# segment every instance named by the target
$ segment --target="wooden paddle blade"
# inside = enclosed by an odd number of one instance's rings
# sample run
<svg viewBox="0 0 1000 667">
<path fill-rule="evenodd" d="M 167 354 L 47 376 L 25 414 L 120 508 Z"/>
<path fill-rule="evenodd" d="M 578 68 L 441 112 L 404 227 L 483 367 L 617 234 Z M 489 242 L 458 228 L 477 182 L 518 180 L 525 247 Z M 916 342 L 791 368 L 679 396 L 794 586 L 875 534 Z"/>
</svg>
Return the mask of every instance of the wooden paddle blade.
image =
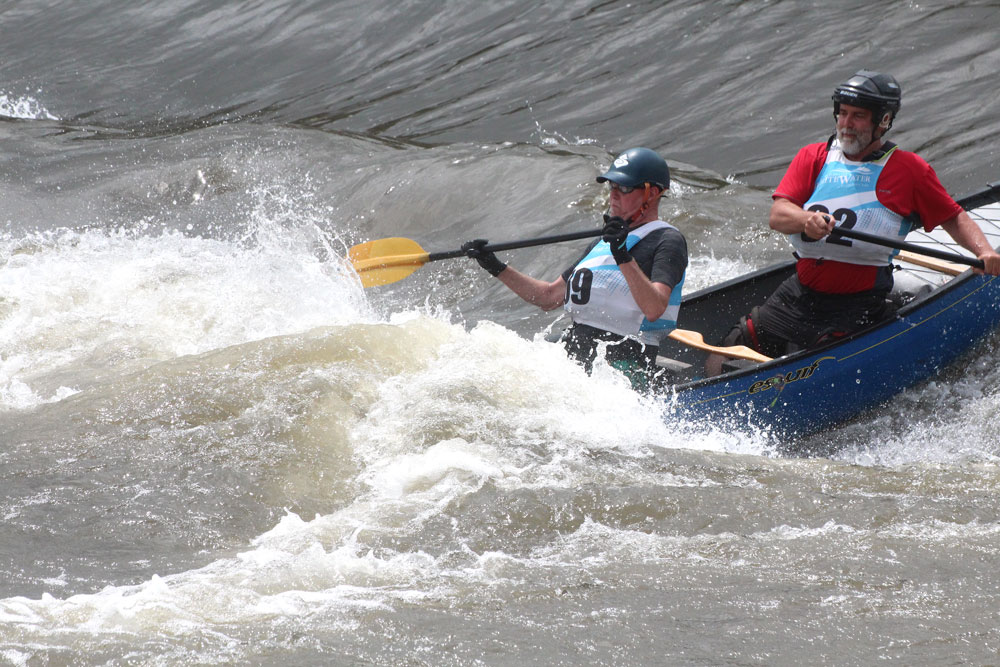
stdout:
<svg viewBox="0 0 1000 667">
<path fill-rule="evenodd" d="M 674 329 L 667 336 L 672 339 L 694 348 L 712 352 L 728 357 L 745 359 L 762 363 L 768 362 L 773 359 L 743 345 L 726 347 L 710 345 L 704 342 L 702 334 L 695 331 Z"/>
<path fill-rule="evenodd" d="M 931 258 L 915 254 L 904 250 L 900 252 L 897 258 L 905 262 L 925 267 L 950 275 L 956 276 L 967 271 L 969 267 L 941 260 Z"/>
<path fill-rule="evenodd" d="M 370 241 L 351 247 L 348 256 L 355 270 L 359 275 L 364 288 L 392 283 L 407 277 L 428 261 L 428 254 L 413 240 L 400 237 L 393 237 Z"/>
</svg>

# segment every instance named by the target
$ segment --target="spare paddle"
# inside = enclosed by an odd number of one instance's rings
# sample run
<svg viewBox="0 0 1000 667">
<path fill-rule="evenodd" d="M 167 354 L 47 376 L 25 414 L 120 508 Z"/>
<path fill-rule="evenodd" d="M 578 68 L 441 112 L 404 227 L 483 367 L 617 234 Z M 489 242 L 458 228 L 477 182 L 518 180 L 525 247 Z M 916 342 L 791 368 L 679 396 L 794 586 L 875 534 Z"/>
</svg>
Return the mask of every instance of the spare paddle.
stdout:
<svg viewBox="0 0 1000 667">
<path fill-rule="evenodd" d="M 977 258 L 968 257 L 955 253 L 928 248 L 903 241 L 898 241 L 866 233 L 844 228 L 838 226 L 833 229 L 830 236 L 841 236 L 891 248 L 899 249 L 913 253 L 969 266 L 980 269 L 985 269 L 984 262 Z"/>
<path fill-rule="evenodd" d="M 711 345 L 704 342 L 703 335 L 699 332 L 688 330 L 674 329 L 667 336 L 672 339 L 694 348 L 717 353 L 727 357 L 745 359 L 762 363 L 770 362 L 772 359 L 746 346 L 736 346 L 724 347 Z"/>
<path fill-rule="evenodd" d="M 401 280 L 429 262 L 466 256 L 466 252 L 460 249 L 451 251 L 428 253 L 416 242 L 408 238 L 393 237 L 366 242 L 350 248 L 348 256 L 355 270 L 359 274 L 363 287 L 369 287 L 388 284 Z M 494 252 L 549 244 L 600 236 L 604 233 L 602 228 L 589 230 L 523 240 L 487 245 L 481 249 L 486 252 Z"/>
<path fill-rule="evenodd" d="M 931 269 L 936 271 L 954 276 L 958 276 L 968 270 L 967 266 L 957 264 L 932 258 L 914 254 L 904 250 L 900 252 L 897 256 L 901 261 Z"/>
</svg>

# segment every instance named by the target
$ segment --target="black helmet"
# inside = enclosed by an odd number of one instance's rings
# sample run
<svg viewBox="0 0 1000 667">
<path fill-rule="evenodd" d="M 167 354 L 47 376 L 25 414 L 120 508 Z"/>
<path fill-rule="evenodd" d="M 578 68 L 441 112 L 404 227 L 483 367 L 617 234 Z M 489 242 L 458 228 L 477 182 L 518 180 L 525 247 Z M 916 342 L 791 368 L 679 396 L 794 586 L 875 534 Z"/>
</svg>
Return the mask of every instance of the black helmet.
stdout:
<svg viewBox="0 0 1000 667">
<path fill-rule="evenodd" d="M 834 90 L 832 98 L 834 102 L 834 118 L 838 115 L 841 102 L 842 103 L 872 110 L 874 122 L 886 131 L 891 127 L 893 121 L 901 106 L 901 87 L 892 75 L 866 70 L 860 70 L 846 82 L 837 86 Z M 889 114 L 888 120 L 884 117 Z"/>
<path fill-rule="evenodd" d="M 669 189 L 670 179 L 669 168 L 665 160 L 652 149 L 638 147 L 626 150 L 615 159 L 610 169 L 596 179 L 599 184 L 609 180 L 619 185 L 635 187 L 647 183 L 656 185 L 665 191 Z"/>
</svg>

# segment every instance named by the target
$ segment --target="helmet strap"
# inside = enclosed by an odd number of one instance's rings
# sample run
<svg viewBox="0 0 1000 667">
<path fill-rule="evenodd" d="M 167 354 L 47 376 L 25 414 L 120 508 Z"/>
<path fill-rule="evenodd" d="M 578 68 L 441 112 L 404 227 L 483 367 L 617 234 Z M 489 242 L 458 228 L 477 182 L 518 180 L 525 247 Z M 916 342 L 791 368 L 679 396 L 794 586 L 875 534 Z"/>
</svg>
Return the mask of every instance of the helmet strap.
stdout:
<svg viewBox="0 0 1000 667">
<path fill-rule="evenodd" d="M 647 181 L 644 185 L 644 193 L 643 202 L 634 214 L 627 219 L 628 223 L 631 225 L 637 220 L 642 218 L 645 214 L 652 202 L 650 195 L 650 185 Z"/>
</svg>

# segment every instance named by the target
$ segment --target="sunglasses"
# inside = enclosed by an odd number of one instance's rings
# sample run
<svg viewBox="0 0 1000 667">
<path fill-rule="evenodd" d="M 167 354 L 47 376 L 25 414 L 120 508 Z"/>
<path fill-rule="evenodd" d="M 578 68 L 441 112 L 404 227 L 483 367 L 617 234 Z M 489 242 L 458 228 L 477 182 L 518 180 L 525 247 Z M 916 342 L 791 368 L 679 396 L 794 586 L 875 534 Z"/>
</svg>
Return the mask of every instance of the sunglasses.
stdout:
<svg viewBox="0 0 1000 667">
<path fill-rule="evenodd" d="M 635 190 L 640 186 L 624 186 L 619 184 L 612 181 L 608 181 L 609 185 L 612 190 L 616 190 L 623 194 L 629 194 Z"/>
</svg>

